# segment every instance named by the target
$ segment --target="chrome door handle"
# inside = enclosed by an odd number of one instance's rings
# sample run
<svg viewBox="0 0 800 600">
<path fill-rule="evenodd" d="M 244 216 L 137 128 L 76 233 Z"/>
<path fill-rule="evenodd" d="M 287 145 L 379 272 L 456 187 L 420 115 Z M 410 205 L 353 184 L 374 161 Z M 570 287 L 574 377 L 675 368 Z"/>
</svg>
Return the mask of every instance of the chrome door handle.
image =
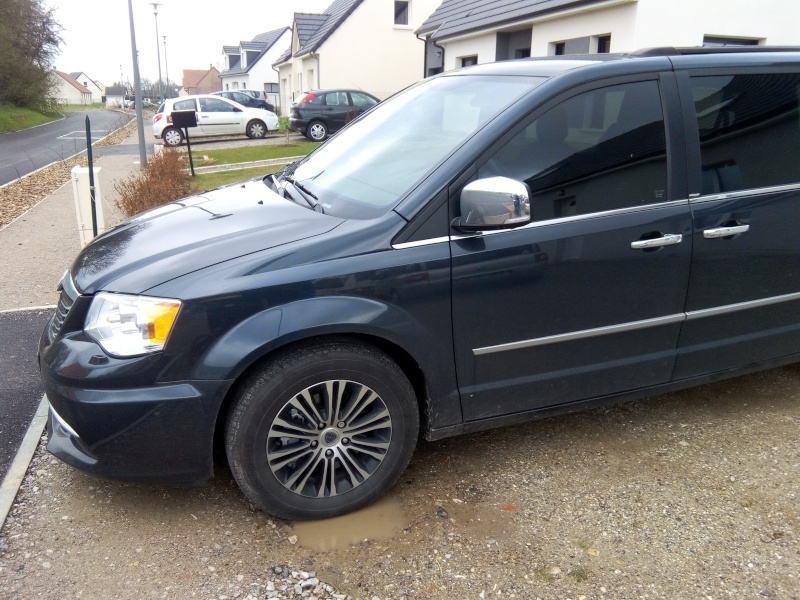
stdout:
<svg viewBox="0 0 800 600">
<path fill-rule="evenodd" d="M 725 237 L 747 232 L 749 229 L 749 225 L 742 225 L 727 227 L 722 227 L 704 230 L 703 235 L 705 239 L 713 239 Z"/>
<path fill-rule="evenodd" d="M 652 239 L 639 240 L 631 243 L 631 248 L 636 249 L 644 249 L 679 244 L 682 240 L 682 234 L 666 234 L 661 237 Z"/>
</svg>

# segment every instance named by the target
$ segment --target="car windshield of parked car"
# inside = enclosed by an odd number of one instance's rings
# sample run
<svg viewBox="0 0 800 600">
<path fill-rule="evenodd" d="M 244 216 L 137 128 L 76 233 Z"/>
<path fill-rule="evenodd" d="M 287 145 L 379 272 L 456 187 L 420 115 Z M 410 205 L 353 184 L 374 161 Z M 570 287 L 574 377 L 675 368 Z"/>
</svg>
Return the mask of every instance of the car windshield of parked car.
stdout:
<svg viewBox="0 0 800 600">
<path fill-rule="evenodd" d="M 293 180 L 314 196 L 325 213 L 347 218 L 373 218 L 388 211 L 467 139 L 519 98 L 543 82 L 546 78 L 473 76 L 459 75 L 430 79 L 376 106 L 357 122 L 338 133 L 297 166 L 292 175 Z"/>
</svg>

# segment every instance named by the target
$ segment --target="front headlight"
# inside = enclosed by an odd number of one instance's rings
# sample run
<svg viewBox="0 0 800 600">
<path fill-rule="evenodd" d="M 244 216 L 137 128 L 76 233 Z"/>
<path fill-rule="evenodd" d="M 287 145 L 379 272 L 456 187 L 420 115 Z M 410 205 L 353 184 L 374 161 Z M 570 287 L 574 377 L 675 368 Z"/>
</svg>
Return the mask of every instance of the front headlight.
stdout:
<svg viewBox="0 0 800 600">
<path fill-rule="evenodd" d="M 180 300 L 99 292 L 93 298 L 84 326 L 84 331 L 102 346 L 105 351 L 114 356 L 127 357 L 159 351 L 163 349 L 176 318 L 181 304 Z"/>
</svg>

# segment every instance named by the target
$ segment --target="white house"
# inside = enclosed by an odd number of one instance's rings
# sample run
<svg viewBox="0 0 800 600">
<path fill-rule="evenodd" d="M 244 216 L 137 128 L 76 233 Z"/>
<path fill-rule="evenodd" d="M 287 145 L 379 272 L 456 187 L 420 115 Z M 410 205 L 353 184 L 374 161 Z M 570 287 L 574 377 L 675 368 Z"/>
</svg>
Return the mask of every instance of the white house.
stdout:
<svg viewBox="0 0 800 600">
<path fill-rule="evenodd" d="M 413 33 L 439 4 L 440 0 L 336 0 L 321 14 L 294 13 L 291 45 L 275 63 L 280 72 L 280 86 L 283 106 L 288 106 L 301 94 L 312 89 L 338 88 L 361 89 L 383 99 L 424 77 L 422 66 L 425 44 Z"/>
<path fill-rule="evenodd" d="M 69 74 L 58 71 L 54 71 L 52 76 L 54 80 L 54 95 L 57 102 L 64 105 L 92 105 L 92 92 L 74 79 Z"/>
<path fill-rule="evenodd" d="M 124 100 L 129 91 L 123 86 L 110 86 L 105 88 L 104 92 L 106 108 L 120 108 L 124 107 Z"/>
<path fill-rule="evenodd" d="M 279 83 L 278 74 L 273 68 L 273 64 L 282 54 L 291 42 L 292 33 L 289 26 L 259 34 L 250 41 L 241 41 L 237 46 L 223 46 L 224 67 L 220 75 L 223 91 L 242 89 L 253 89 L 265 92 L 269 101 L 275 105 L 279 105 Z"/>
<path fill-rule="evenodd" d="M 795 0 L 702 0 L 548 0 L 445 0 L 415 32 L 427 40 L 425 66 L 427 75 L 474 64 L 534 56 L 587 53 L 624 52 L 658 46 L 765 45 L 798 45 L 800 41 L 797 25 L 800 20 L 800 3 Z"/>
<path fill-rule="evenodd" d="M 105 87 L 101 82 L 93 80 L 84 72 L 72 72 L 68 74 L 76 81 L 88 89 L 92 94 L 92 98 L 94 102 L 100 102 L 102 97 L 104 94 Z"/>
</svg>

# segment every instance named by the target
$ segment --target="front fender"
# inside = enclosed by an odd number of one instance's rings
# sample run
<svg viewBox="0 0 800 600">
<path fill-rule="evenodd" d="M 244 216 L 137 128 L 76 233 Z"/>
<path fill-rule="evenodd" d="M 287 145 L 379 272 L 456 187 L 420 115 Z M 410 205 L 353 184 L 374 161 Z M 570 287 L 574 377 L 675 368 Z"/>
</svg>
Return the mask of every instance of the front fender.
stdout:
<svg viewBox="0 0 800 600">
<path fill-rule="evenodd" d="M 429 413 L 430 425 L 438 427 L 461 423 L 461 411 L 455 376 L 449 319 L 442 319 L 443 331 L 435 332 L 398 306 L 373 299 L 345 296 L 328 296 L 311 298 L 289 303 L 257 313 L 237 324 L 217 340 L 197 363 L 192 379 L 237 379 L 245 370 L 277 349 L 305 339 L 327 335 L 345 334 L 368 337 L 387 342 L 404 350 L 416 363 L 422 372 L 430 400 L 435 398 L 436 410 Z"/>
<path fill-rule="evenodd" d="M 394 306 L 372 299 L 342 296 L 333 296 L 306 299 L 290 303 L 255 314 L 241 322 L 220 337 L 197 364 L 192 379 L 234 379 L 255 362 L 270 352 L 290 343 L 316 336 L 346 333 L 381 338 L 406 349 L 423 369 L 435 353 L 434 347 L 437 343 L 426 329 L 409 314 Z M 429 350 L 418 355 L 424 347 Z"/>
</svg>

